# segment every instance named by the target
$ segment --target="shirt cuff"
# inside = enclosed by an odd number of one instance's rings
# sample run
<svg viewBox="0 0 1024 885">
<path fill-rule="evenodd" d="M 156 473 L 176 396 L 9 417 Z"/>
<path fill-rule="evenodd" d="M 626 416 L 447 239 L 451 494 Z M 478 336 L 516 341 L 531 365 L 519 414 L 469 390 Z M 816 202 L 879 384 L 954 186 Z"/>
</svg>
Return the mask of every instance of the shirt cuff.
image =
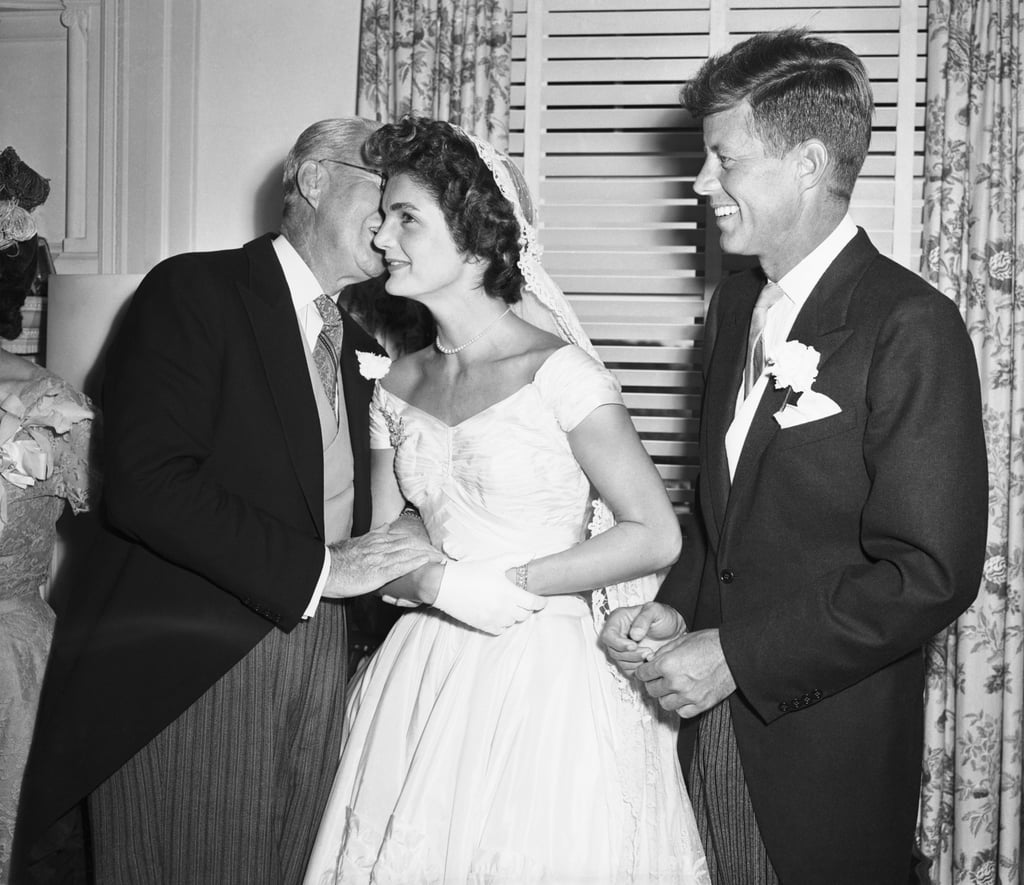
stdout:
<svg viewBox="0 0 1024 885">
<path fill-rule="evenodd" d="M 314 616 L 318 607 L 320 600 L 326 585 L 330 569 L 331 557 L 330 551 L 325 546 L 325 553 L 324 562 L 318 582 L 315 588 L 311 599 L 302 617 L 304 621 Z"/>
</svg>

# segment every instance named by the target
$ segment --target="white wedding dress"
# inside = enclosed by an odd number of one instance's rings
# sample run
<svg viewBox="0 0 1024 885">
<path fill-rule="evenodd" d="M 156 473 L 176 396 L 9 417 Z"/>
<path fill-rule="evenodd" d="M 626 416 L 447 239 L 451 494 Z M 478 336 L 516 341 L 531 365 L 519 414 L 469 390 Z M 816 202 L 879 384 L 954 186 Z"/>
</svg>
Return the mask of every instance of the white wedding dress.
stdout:
<svg viewBox="0 0 1024 885">
<path fill-rule="evenodd" d="M 676 756 L 674 717 L 666 717 L 614 671 L 599 646 L 590 607 L 584 595 L 550 596 L 547 608 L 498 636 L 478 632 L 428 607 L 404 613 L 351 689 L 345 746 L 305 880 L 308 885 L 445 883 L 701 885 L 710 881 Z M 571 453 L 566 434 L 601 404 L 623 402 L 614 376 L 577 346 L 567 344 L 547 359 L 530 384 L 453 427 L 377 387 L 371 412 L 371 445 L 396 448 L 396 474 L 405 497 L 419 508 L 432 540 L 452 559 L 482 559 L 509 552 L 523 553 L 523 560 L 560 551 L 583 540 L 590 497 L 590 484 Z"/>
</svg>

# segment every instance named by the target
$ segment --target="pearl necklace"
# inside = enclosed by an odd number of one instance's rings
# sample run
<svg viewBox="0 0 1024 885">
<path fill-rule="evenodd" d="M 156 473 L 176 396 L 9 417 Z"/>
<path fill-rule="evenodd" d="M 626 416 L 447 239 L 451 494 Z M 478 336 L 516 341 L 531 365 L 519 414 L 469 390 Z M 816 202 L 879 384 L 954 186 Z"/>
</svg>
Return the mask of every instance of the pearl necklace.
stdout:
<svg viewBox="0 0 1024 885">
<path fill-rule="evenodd" d="M 502 319 L 512 310 L 510 305 L 505 311 L 488 324 L 475 336 L 461 345 L 453 348 L 447 347 L 441 343 L 439 333 L 435 339 L 435 346 L 442 354 L 449 355 L 453 355 L 463 350 L 482 338 L 488 332 Z"/>
</svg>

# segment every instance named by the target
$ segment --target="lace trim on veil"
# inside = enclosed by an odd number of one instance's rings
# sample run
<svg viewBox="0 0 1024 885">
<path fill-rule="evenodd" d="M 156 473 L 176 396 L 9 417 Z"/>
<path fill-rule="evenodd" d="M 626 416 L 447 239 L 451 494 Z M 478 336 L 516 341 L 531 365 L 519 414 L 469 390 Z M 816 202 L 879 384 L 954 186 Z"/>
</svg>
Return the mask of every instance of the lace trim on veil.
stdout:
<svg viewBox="0 0 1024 885">
<path fill-rule="evenodd" d="M 489 143 L 470 133 L 464 133 L 473 143 L 479 155 L 491 173 L 500 191 L 512 206 L 520 229 L 518 266 L 525 280 L 522 300 L 512 308 L 522 319 L 586 350 L 594 359 L 601 360 L 568 300 L 541 264 L 541 248 L 538 242 L 533 203 L 521 172 L 508 156 L 500 153 Z M 599 633 L 608 614 L 617 607 L 640 604 L 653 599 L 661 582 L 657 575 L 646 575 L 626 582 L 595 590 L 591 597 L 591 609 L 595 625 Z M 592 501 L 592 517 L 587 529 L 591 537 L 615 525 L 611 511 L 600 498 Z M 630 695 L 635 695 L 635 690 L 613 665 L 609 665 Z"/>
<path fill-rule="evenodd" d="M 622 834 L 623 864 L 618 881 L 634 883 L 637 872 L 645 870 L 646 881 L 707 881 L 706 870 L 681 871 L 679 857 L 643 857 L 638 852 L 638 845 L 662 843 L 653 832 L 646 840 L 640 831 L 659 821 L 665 826 L 665 809 L 658 807 L 670 774 L 665 769 L 665 759 L 674 759 L 678 720 L 652 704 L 635 681 L 626 678 L 609 659 L 606 664 L 613 677 L 618 701 L 628 713 L 617 718 L 617 767 L 623 802 L 629 813 L 629 823 Z M 587 351 L 594 359 L 601 360 L 568 300 L 541 264 L 541 248 L 537 239 L 533 204 L 524 177 L 512 160 L 485 141 L 466 132 L 504 196 L 513 207 L 520 230 L 520 254 L 518 265 L 525 281 L 522 300 L 512 309 L 523 319 Z M 596 631 L 600 632 L 611 610 L 653 600 L 661 583 L 658 575 L 647 575 L 592 591 L 590 609 Z M 612 512 L 600 498 L 593 499 L 588 534 L 592 537 L 611 528 L 615 523 Z"/>
</svg>

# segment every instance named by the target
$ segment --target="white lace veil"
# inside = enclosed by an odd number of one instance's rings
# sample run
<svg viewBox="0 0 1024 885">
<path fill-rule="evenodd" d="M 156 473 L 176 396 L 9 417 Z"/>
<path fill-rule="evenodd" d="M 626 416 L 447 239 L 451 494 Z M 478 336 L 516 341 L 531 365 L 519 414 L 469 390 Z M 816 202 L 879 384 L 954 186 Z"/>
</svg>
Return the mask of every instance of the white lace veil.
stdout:
<svg viewBox="0 0 1024 885">
<path fill-rule="evenodd" d="M 651 701 L 636 682 L 628 679 L 609 661 L 608 668 L 618 689 L 614 695 L 627 711 L 611 718 L 616 734 L 616 762 L 627 816 L 619 836 L 624 863 L 620 880 L 633 882 L 639 870 L 661 871 L 650 878 L 666 881 L 688 876 L 662 858 L 642 857 L 637 846 L 659 844 L 665 819 L 661 804 L 667 785 L 673 783 L 679 717 Z M 525 280 L 521 301 L 512 309 L 526 321 L 586 350 L 596 359 L 600 359 L 566 297 L 541 264 L 541 253 L 536 234 L 536 219 L 531 198 L 523 176 L 512 160 L 488 143 L 467 133 L 506 199 L 512 204 L 520 229 L 518 265 Z M 607 616 L 615 608 L 651 601 L 656 594 L 661 579 L 653 574 L 592 591 L 590 610 L 599 633 Z M 592 502 L 592 519 L 587 529 L 592 537 L 615 525 L 610 509 L 597 497 Z M 640 834 L 643 827 L 649 830 L 645 837 Z"/>
<path fill-rule="evenodd" d="M 509 156 L 499 152 L 489 143 L 460 129 L 471 140 L 482 160 L 491 172 L 502 195 L 511 203 L 520 229 L 518 265 L 525 281 L 520 302 L 513 306 L 513 311 L 527 322 L 582 348 L 600 362 L 598 355 L 567 298 L 542 265 L 533 202 L 523 175 Z M 642 603 L 654 599 L 660 582 L 658 576 L 648 575 L 643 577 L 593 591 L 591 605 L 596 627 L 600 629 L 607 614 L 617 607 Z M 592 520 L 587 528 L 592 536 L 612 528 L 615 522 L 610 510 L 600 498 L 596 498 L 592 503 Z"/>
</svg>

